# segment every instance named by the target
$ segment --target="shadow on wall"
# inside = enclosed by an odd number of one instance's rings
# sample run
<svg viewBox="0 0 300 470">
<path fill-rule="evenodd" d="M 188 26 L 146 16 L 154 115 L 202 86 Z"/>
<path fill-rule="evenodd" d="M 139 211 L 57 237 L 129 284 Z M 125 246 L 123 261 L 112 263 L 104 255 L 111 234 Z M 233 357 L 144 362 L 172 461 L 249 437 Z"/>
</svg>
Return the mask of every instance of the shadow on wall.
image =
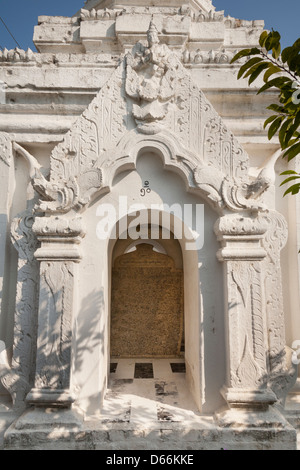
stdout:
<svg viewBox="0 0 300 470">
<path fill-rule="evenodd" d="M 220 390 L 224 384 L 226 379 L 226 362 L 225 339 L 225 326 L 223 298 L 223 276 L 221 266 L 217 265 L 217 260 L 210 260 L 208 257 L 201 260 L 199 271 L 200 291 L 202 295 L 203 311 L 203 320 L 201 325 L 203 341 L 204 369 L 204 377 L 205 387 L 202 408 L 202 413 L 213 413 L 219 408 L 225 404 L 224 400 L 220 394 Z"/>
</svg>

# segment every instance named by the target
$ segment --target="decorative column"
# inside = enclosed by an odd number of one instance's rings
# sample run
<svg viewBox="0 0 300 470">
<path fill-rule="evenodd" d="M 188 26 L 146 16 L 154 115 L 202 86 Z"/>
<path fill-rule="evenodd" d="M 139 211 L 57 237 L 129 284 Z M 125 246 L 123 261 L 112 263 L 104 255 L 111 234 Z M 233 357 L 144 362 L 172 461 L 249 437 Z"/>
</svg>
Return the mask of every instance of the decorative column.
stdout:
<svg viewBox="0 0 300 470">
<path fill-rule="evenodd" d="M 70 387 L 71 357 L 72 327 L 72 316 L 74 305 L 74 286 L 75 266 L 80 260 L 79 244 L 84 234 L 80 217 L 72 219 L 56 216 L 37 218 L 32 228 L 42 246 L 36 251 L 35 256 L 40 263 L 39 311 L 38 316 L 38 330 L 36 364 L 35 383 L 34 387 L 27 396 L 26 402 L 39 406 L 58 407 L 70 407 L 74 400 Z"/>
<path fill-rule="evenodd" d="M 234 214 L 221 217 L 216 224 L 215 231 L 222 246 L 217 255 L 219 260 L 224 263 L 226 324 L 227 364 L 227 380 L 221 392 L 229 406 L 230 411 L 216 415 L 220 425 L 227 426 L 233 425 L 241 419 L 244 424 L 251 425 L 248 411 L 269 411 L 269 405 L 276 403 L 277 397 L 268 386 L 268 344 L 263 262 L 267 254 L 262 244 L 263 237 L 268 228 L 268 224 L 263 217 L 247 216 Z M 241 409 L 245 411 L 243 421 Z M 240 414 L 231 412 L 238 409 Z"/>
</svg>

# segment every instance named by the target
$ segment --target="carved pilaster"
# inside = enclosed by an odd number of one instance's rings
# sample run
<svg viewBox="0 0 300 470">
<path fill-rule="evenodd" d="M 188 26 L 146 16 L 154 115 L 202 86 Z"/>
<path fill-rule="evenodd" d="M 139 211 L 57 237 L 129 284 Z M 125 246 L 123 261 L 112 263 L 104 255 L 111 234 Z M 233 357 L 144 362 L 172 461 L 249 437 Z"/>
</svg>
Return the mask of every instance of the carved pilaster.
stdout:
<svg viewBox="0 0 300 470">
<path fill-rule="evenodd" d="M 9 135 L 1 132 L 0 135 L 0 328 L 2 323 L 1 316 L 2 305 L 3 287 L 5 271 L 6 249 L 9 219 L 10 206 L 11 202 L 11 193 L 10 186 L 11 180 L 10 176 L 12 172 L 12 144 Z"/>
<path fill-rule="evenodd" d="M 262 245 L 262 240 L 268 227 L 263 217 L 247 217 L 232 215 L 222 217 L 217 223 L 215 230 L 223 246 L 218 253 L 218 259 L 224 263 L 226 294 L 226 325 L 227 347 L 227 382 L 222 392 L 230 407 L 265 408 L 276 401 L 276 396 L 268 387 L 268 349 L 265 298 L 263 279 L 263 262 L 267 254 Z"/>
<path fill-rule="evenodd" d="M 79 243 L 84 234 L 80 219 L 65 219 L 57 217 L 36 218 L 33 229 L 42 245 L 36 252 L 35 256 L 40 262 L 40 281 L 37 346 L 35 385 L 27 397 L 27 402 L 38 405 L 53 406 L 70 406 L 74 400 L 70 388 L 71 352 L 73 299 L 74 295 L 74 263 L 80 261 Z"/>
</svg>

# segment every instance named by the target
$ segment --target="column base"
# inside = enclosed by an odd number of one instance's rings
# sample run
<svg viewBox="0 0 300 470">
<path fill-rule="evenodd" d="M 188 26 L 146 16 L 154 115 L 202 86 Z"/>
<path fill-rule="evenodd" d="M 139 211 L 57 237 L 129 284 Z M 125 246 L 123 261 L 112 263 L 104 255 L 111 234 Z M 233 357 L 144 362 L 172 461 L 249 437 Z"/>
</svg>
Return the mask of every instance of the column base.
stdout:
<svg viewBox="0 0 300 470">
<path fill-rule="evenodd" d="M 27 403 L 32 405 L 46 407 L 44 406 L 53 407 L 61 407 L 68 408 L 74 403 L 75 399 L 72 395 L 70 391 L 57 389 L 53 390 L 49 389 L 32 389 L 29 393 L 26 398 Z"/>
</svg>

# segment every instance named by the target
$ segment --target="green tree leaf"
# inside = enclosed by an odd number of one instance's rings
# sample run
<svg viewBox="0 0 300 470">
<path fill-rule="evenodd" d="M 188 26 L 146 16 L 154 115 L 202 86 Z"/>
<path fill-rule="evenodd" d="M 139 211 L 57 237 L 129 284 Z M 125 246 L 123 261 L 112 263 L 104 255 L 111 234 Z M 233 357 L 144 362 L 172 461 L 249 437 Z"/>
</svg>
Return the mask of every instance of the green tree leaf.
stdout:
<svg viewBox="0 0 300 470">
<path fill-rule="evenodd" d="M 244 57 L 246 57 L 254 55 L 259 55 L 261 52 L 261 50 L 257 48 L 253 48 L 251 49 L 246 49 L 242 50 L 235 55 L 231 61 L 231 64 Z"/>
<path fill-rule="evenodd" d="M 270 88 L 275 87 L 279 88 L 288 82 L 291 84 L 292 84 L 292 80 L 290 78 L 286 77 L 278 77 L 266 83 L 258 92 L 258 94 L 259 94 L 269 89 Z"/>
<path fill-rule="evenodd" d="M 248 61 L 241 67 L 239 72 L 238 75 L 238 79 L 239 79 L 243 76 L 246 71 L 254 65 L 258 63 L 263 61 L 264 59 L 261 57 L 254 57 Z"/>
<path fill-rule="evenodd" d="M 284 180 L 280 185 L 280 186 L 284 186 L 283 185 L 295 180 L 300 179 L 300 175 L 296 176 L 292 176 Z"/>
<path fill-rule="evenodd" d="M 284 196 L 285 196 L 290 193 L 293 195 L 297 195 L 295 194 L 299 193 L 300 189 L 300 183 L 299 183 L 297 184 L 296 184 L 292 186 L 285 191 Z"/>
<path fill-rule="evenodd" d="M 287 132 L 289 128 L 292 124 L 293 123 L 293 119 L 291 118 L 289 119 L 288 119 L 283 123 L 279 132 L 279 138 L 282 150 L 283 148 L 284 150 L 287 146 L 286 139 Z"/>
<path fill-rule="evenodd" d="M 300 152 L 300 144 L 298 141 L 297 143 L 288 148 L 288 149 L 284 154 L 283 156 L 285 157 L 286 156 L 288 157 L 288 161 L 289 161 L 297 156 Z"/>
<path fill-rule="evenodd" d="M 280 46 L 280 41 L 281 37 L 278 31 L 272 31 L 268 36 L 265 42 L 265 48 L 269 51 L 273 50 L 277 51 Z"/>
<path fill-rule="evenodd" d="M 269 110 L 270 110 L 274 111 L 278 113 L 284 113 L 285 111 L 285 110 L 284 106 L 280 106 L 276 104 L 272 104 L 266 108 Z"/>
<path fill-rule="evenodd" d="M 264 125 L 264 129 L 279 116 L 276 115 L 274 115 L 270 116 L 265 122 Z"/>
<path fill-rule="evenodd" d="M 263 47 L 265 46 L 265 43 L 269 35 L 270 34 L 266 31 L 263 31 L 263 32 L 260 37 L 259 42 L 260 46 Z"/>
<path fill-rule="evenodd" d="M 259 65 L 255 67 L 257 68 L 252 72 L 250 77 L 249 80 L 249 85 L 251 85 L 260 75 L 267 67 L 268 69 L 268 64 L 264 63 L 260 64 L 257 64 Z"/>
<path fill-rule="evenodd" d="M 294 135 L 294 134 L 298 127 L 296 123 L 295 125 L 294 121 L 291 126 L 288 129 L 286 133 L 285 141 L 287 146 L 289 145 L 290 141 Z"/>
<path fill-rule="evenodd" d="M 298 173 L 296 171 L 292 170 L 287 170 L 285 171 L 281 173 L 280 172 L 280 176 L 289 175 L 298 175 Z"/>
<path fill-rule="evenodd" d="M 265 73 L 264 77 L 264 81 L 267 82 L 272 75 L 278 73 L 282 72 L 282 69 L 279 67 L 272 64 L 269 64 L 269 68 Z"/>
</svg>

